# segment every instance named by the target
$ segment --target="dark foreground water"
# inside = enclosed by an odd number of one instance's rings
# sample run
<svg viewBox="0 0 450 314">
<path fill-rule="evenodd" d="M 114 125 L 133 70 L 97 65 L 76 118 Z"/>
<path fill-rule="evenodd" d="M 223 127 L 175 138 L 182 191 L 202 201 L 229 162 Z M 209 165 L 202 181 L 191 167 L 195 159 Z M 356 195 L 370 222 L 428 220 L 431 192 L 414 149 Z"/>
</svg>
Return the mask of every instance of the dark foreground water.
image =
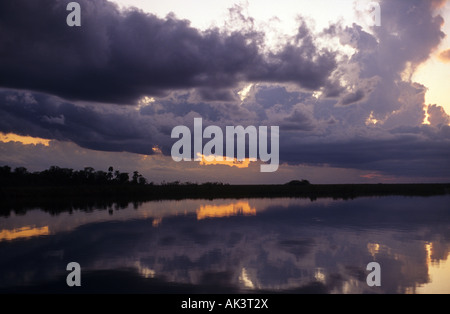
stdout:
<svg viewBox="0 0 450 314">
<path fill-rule="evenodd" d="M 162 201 L 99 209 L 95 208 L 50 214 L 38 208 L 19 215 L 12 213 L 7 217 L 0 217 L 0 293 L 11 292 L 152 293 L 260 293 L 450 293 L 450 195 L 430 197 L 387 197 L 346 200 L 319 199 L 313 202 L 308 199 L 263 199 Z M 66 267 L 69 262 L 78 262 L 81 267 L 81 287 L 68 287 L 66 283 L 67 272 Z M 371 261 L 380 264 L 381 287 L 369 287 L 365 281 L 370 272 L 366 268 Z"/>
</svg>

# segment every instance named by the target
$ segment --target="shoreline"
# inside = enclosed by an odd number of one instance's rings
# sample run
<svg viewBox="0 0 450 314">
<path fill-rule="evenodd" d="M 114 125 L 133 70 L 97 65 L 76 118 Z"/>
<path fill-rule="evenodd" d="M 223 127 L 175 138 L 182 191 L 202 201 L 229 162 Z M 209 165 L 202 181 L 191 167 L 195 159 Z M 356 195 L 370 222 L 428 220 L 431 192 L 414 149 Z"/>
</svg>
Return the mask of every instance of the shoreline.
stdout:
<svg viewBox="0 0 450 314">
<path fill-rule="evenodd" d="M 342 184 L 320 185 L 311 184 L 307 185 L 246 185 L 198 184 L 152 185 L 106 185 L 54 186 L 0 187 L 0 207 L 2 211 L 9 207 L 33 206 L 47 203 L 51 204 L 105 202 L 140 202 L 162 200 L 205 199 L 231 199 L 254 198 L 309 198 L 313 200 L 320 198 L 351 199 L 359 197 L 382 196 L 433 196 L 450 194 L 450 183 L 442 184 Z"/>
</svg>

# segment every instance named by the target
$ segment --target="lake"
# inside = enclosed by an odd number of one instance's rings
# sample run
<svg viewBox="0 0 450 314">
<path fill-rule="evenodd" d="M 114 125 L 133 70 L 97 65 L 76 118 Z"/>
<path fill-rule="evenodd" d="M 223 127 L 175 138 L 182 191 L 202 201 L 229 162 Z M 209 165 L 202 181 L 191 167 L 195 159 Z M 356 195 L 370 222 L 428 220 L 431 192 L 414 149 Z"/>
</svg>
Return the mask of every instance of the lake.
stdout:
<svg viewBox="0 0 450 314">
<path fill-rule="evenodd" d="M 450 195 L 426 197 L 363 197 L 350 200 L 290 198 L 276 198 L 155 201 L 85 208 L 81 206 L 58 212 L 35 208 L 0 217 L 0 292 L 5 293 L 66 293 L 70 292 L 97 293 L 330 293 L 338 294 L 383 293 L 407 294 L 412 293 L 450 293 Z M 69 262 L 78 262 L 81 268 L 81 287 L 67 287 L 66 278 L 70 271 L 65 269 Z M 365 268 L 373 261 L 380 265 L 381 286 L 369 286 L 366 280 L 371 271 Z"/>
</svg>

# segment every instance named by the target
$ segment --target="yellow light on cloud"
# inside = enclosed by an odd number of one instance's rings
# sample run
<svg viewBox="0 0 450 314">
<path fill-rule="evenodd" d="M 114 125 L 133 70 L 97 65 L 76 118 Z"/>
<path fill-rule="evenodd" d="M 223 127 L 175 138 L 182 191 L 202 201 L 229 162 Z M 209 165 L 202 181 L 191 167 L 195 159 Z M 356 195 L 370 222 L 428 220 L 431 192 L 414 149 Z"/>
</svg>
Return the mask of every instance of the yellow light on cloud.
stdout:
<svg viewBox="0 0 450 314">
<path fill-rule="evenodd" d="M 424 114 L 425 112 L 424 121 L 421 123 L 424 125 L 429 125 L 431 124 L 429 120 L 429 116 L 430 117 L 428 113 L 428 109 L 429 105 L 424 105 Z"/>
<path fill-rule="evenodd" d="M 23 136 L 12 133 L 7 133 L 7 134 L 0 132 L 0 142 L 6 142 L 4 143 L 11 142 L 19 142 L 25 145 L 36 145 L 40 144 L 48 147 L 51 140 L 40 138 L 27 136 Z"/>
<path fill-rule="evenodd" d="M 372 257 L 374 257 L 379 253 L 380 249 L 380 244 L 376 243 L 368 243 L 367 246 L 368 251 Z"/>
<path fill-rule="evenodd" d="M 224 165 L 232 167 L 243 168 L 248 168 L 251 162 L 255 162 L 257 160 L 254 158 L 245 158 L 244 160 L 240 161 L 238 161 L 235 157 L 234 160 L 227 160 L 220 156 L 209 155 L 207 156 L 199 154 L 197 155 L 203 159 L 200 161 L 200 165 Z"/>
<path fill-rule="evenodd" d="M 433 53 L 429 59 L 417 68 L 411 79 L 424 85 L 427 87 L 427 91 L 425 95 L 425 104 L 430 105 L 435 104 L 443 107 L 446 113 L 450 114 L 450 97 L 448 91 L 448 82 L 450 82 L 450 58 L 445 58 L 450 55 L 450 6 L 450 1 L 440 3 L 441 7 L 439 13 L 443 16 L 445 21 L 442 30 L 447 35 Z"/>
<path fill-rule="evenodd" d="M 371 111 L 370 116 L 366 119 L 365 124 L 368 125 L 375 125 L 380 122 L 380 121 L 375 118 L 373 114 L 373 111 Z"/>
<path fill-rule="evenodd" d="M 244 101 L 248 96 L 252 87 L 253 87 L 253 84 L 250 84 L 248 85 L 238 92 L 239 98 L 240 96 L 241 101 Z"/>
<path fill-rule="evenodd" d="M 162 155 L 162 150 L 157 146 L 156 146 L 152 147 L 152 149 L 153 153 L 158 155 Z"/>
</svg>

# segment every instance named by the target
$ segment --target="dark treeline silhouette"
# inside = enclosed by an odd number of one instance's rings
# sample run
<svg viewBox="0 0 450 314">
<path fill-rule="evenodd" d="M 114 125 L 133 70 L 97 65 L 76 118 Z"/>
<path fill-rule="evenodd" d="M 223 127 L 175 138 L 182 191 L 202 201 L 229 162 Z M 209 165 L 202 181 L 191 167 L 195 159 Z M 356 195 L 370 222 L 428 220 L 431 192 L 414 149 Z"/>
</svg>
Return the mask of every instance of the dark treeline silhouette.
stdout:
<svg viewBox="0 0 450 314">
<path fill-rule="evenodd" d="M 285 184 L 288 185 L 293 186 L 310 185 L 310 182 L 308 180 L 304 180 L 305 179 L 301 180 L 293 180 Z"/>
<path fill-rule="evenodd" d="M 90 186 L 124 186 L 128 185 L 153 186 L 154 182 L 149 182 L 146 178 L 137 171 L 134 171 L 132 175 L 128 173 L 115 170 L 112 166 L 108 168 L 108 171 L 96 170 L 91 167 L 86 167 L 81 170 L 76 170 L 68 168 L 63 168 L 56 166 L 52 166 L 48 169 L 40 172 L 30 172 L 24 167 L 18 167 L 14 169 L 8 166 L 0 166 L 0 187 L 28 187 L 37 186 L 41 187 Z M 163 181 L 160 186 L 195 186 L 199 183 L 174 181 L 168 182 Z M 207 182 L 200 185 L 212 186 L 221 186 L 225 184 L 219 182 Z"/>
<path fill-rule="evenodd" d="M 319 198 L 352 199 L 359 197 L 384 196 L 430 196 L 450 194 L 450 184 L 312 184 L 307 180 L 293 180 L 283 184 L 249 185 L 231 185 L 218 182 L 196 183 L 175 181 L 156 184 L 149 182 L 137 170 L 131 175 L 109 167 L 107 171 L 97 171 L 91 167 L 87 167 L 82 170 L 75 170 L 53 166 L 46 170 L 32 173 L 21 167 L 12 170 L 9 166 L 2 166 L 0 170 L 0 215 L 8 215 L 11 210 L 21 212 L 38 207 L 45 208 L 52 213 L 77 208 L 84 210 L 89 210 L 93 207 L 108 207 L 112 204 L 124 204 L 157 200 L 208 199 L 229 198 L 233 199 L 246 198 L 275 198 L 279 197 L 300 198 L 308 198 L 313 201 Z"/>
<path fill-rule="evenodd" d="M 129 173 L 120 172 L 112 167 L 109 167 L 107 172 L 102 170 L 97 171 L 91 167 L 86 167 L 82 170 L 77 170 L 66 168 L 61 168 L 57 166 L 52 166 L 48 169 L 40 172 L 29 172 L 25 167 L 18 167 L 13 170 L 8 166 L 4 166 L 0 168 L 0 186 L 64 186 L 87 185 L 114 185 L 135 184 L 143 185 L 147 184 L 147 179 L 141 175 L 138 171 L 134 171 L 130 179 Z"/>
</svg>

